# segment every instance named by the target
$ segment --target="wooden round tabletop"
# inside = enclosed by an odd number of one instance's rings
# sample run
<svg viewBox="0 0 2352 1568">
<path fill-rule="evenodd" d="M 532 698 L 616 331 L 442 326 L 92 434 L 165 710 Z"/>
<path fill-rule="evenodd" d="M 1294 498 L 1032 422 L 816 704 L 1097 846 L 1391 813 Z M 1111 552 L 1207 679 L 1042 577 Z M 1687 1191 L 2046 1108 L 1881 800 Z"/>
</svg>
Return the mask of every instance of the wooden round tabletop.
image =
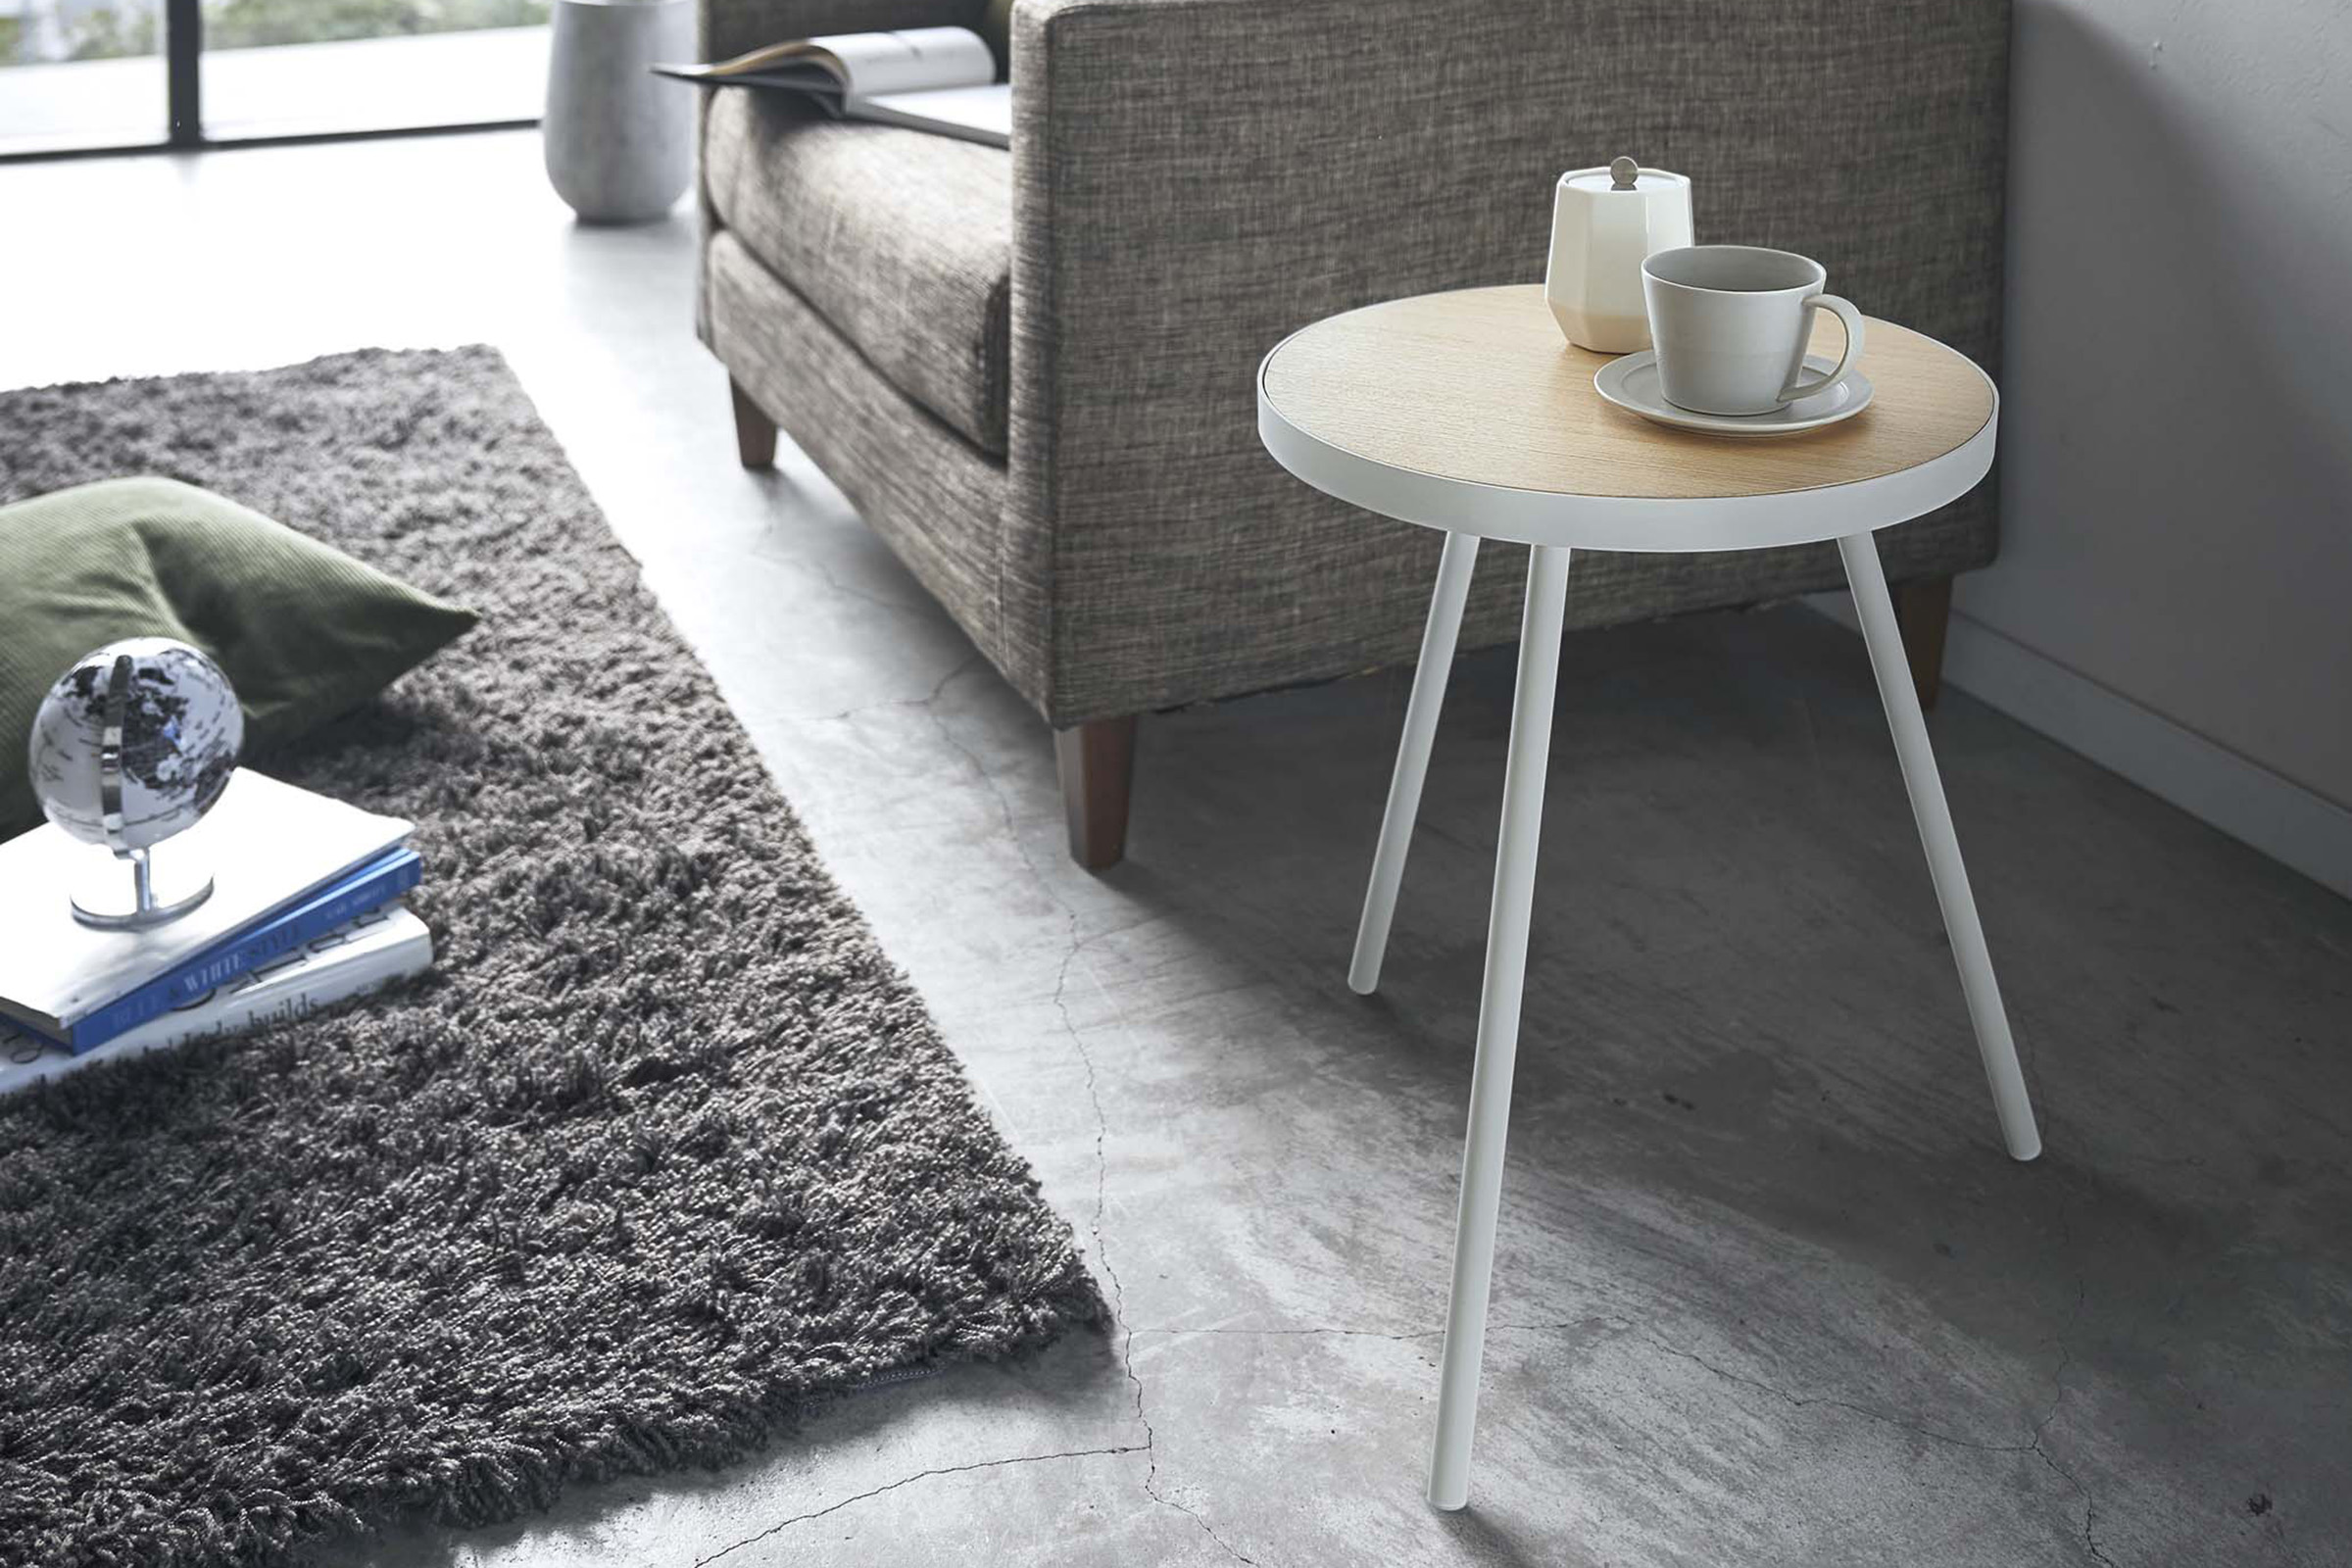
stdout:
<svg viewBox="0 0 2352 1568">
<path fill-rule="evenodd" d="M 1409 522 L 1536 544 L 1631 551 L 1735 550 L 1833 538 L 1887 526 L 1956 499 L 1981 479 L 1991 464 L 1997 398 L 1989 379 L 1965 356 L 1920 333 L 1871 318 L 1859 367 L 1876 388 L 1870 408 L 1846 421 L 1815 431 L 1769 439 L 1729 438 L 1663 427 L 1605 402 L 1592 380 L 1611 358 L 1567 344 L 1536 284 L 1417 295 L 1334 316 L 1292 334 L 1265 358 L 1258 378 L 1259 432 L 1273 456 L 1305 482 L 1369 510 Z M 1837 357 L 1840 327 L 1823 320 L 1813 350 Z"/>
</svg>

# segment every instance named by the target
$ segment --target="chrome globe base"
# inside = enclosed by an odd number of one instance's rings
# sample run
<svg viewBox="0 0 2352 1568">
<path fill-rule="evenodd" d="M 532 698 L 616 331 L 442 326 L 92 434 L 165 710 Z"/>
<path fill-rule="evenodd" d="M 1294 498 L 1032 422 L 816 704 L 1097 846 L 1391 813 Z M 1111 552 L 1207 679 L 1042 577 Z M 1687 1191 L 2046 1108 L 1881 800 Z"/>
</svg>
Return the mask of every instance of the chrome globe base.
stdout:
<svg viewBox="0 0 2352 1568">
<path fill-rule="evenodd" d="M 187 914 L 205 903 L 214 894 L 214 877 L 195 866 L 167 860 L 160 868 L 152 863 L 148 849 L 117 852 L 116 860 L 128 862 L 130 874 L 126 879 L 115 863 L 93 867 L 70 893 L 74 918 L 90 927 L 113 930 L 140 930 L 164 924 Z"/>
</svg>

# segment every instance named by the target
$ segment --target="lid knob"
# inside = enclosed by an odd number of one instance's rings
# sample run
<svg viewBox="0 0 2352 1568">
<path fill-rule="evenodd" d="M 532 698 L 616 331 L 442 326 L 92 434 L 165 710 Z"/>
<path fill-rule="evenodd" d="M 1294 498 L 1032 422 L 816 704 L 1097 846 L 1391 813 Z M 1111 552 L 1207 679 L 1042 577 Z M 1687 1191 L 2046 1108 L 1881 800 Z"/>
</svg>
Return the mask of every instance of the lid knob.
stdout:
<svg viewBox="0 0 2352 1568">
<path fill-rule="evenodd" d="M 1635 190 L 1639 167 L 1634 159 L 1622 156 L 1613 160 L 1609 166 L 1613 190 Z"/>
</svg>

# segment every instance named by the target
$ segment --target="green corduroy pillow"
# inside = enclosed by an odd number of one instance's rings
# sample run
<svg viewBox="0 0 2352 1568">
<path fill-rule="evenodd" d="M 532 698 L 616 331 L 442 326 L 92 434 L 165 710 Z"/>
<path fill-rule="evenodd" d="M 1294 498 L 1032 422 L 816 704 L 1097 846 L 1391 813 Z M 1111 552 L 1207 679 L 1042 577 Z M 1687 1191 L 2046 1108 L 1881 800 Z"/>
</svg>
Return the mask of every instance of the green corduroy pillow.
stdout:
<svg viewBox="0 0 2352 1568">
<path fill-rule="evenodd" d="M 476 624 L 475 612 L 434 598 L 233 502 L 172 479 L 134 478 L 86 485 L 0 508 L 0 838 L 24 831 L 42 820 L 27 780 L 27 743 L 37 708 L 54 680 L 91 650 L 118 639 L 148 634 L 177 638 L 206 651 L 222 667 L 239 696 L 246 719 L 246 758 L 255 759 L 357 706 Z"/>
</svg>

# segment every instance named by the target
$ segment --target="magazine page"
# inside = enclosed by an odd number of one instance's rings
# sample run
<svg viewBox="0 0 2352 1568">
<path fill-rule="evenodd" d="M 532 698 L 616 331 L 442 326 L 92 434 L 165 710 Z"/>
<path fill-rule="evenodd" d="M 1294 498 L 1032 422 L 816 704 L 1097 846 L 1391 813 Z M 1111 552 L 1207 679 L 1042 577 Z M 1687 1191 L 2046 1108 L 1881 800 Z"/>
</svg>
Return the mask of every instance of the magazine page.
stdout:
<svg viewBox="0 0 2352 1568">
<path fill-rule="evenodd" d="M 999 147 L 1010 146 L 1011 95 L 1009 84 L 990 83 L 983 85 L 893 94 L 854 101 L 853 110 L 859 118 L 922 129 Z"/>
<path fill-rule="evenodd" d="M 835 35 L 813 40 L 839 65 L 851 104 L 882 95 L 976 86 L 994 81 L 995 59 L 980 36 L 966 28 L 947 26 L 909 29 L 896 32 Z"/>
</svg>

